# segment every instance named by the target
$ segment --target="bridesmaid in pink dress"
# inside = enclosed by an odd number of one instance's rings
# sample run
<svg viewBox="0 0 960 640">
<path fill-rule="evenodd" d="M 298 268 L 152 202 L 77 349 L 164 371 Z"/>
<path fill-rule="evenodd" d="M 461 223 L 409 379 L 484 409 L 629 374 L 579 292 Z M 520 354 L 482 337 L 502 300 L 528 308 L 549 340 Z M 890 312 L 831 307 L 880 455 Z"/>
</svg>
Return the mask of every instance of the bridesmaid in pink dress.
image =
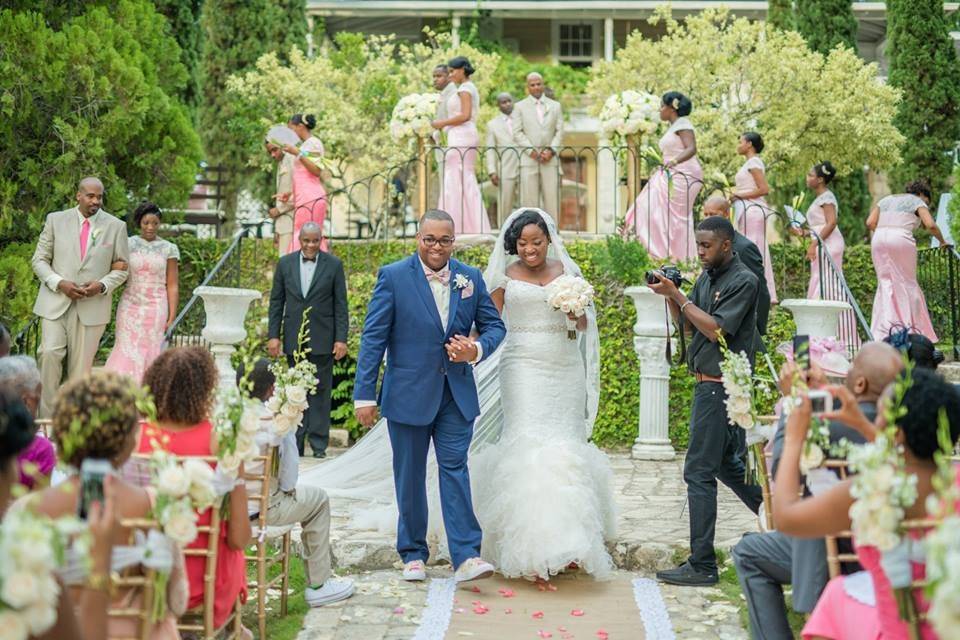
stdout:
<svg viewBox="0 0 960 640">
<path fill-rule="evenodd" d="M 175 319 L 179 302 L 178 265 L 180 254 L 176 245 L 157 236 L 162 215 L 159 206 L 146 201 L 138 206 L 134 214 L 135 225 L 140 229 L 140 235 L 128 238 L 130 257 L 128 279 L 117 308 L 115 345 L 105 365 L 105 369 L 130 376 L 139 383 L 146 369 L 162 350 L 165 332 Z"/>
<path fill-rule="evenodd" d="M 838 270 L 842 273 L 843 259 L 845 248 L 845 241 L 837 225 L 839 211 L 836 196 L 826 187 L 836 175 L 836 170 L 829 161 L 816 164 L 806 175 L 806 186 L 815 193 L 815 198 L 806 211 L 807 224 L 815 231 L 825 246 Z M 811 274 L 807 294 L 807 299 L 838 299 L 838 293 L 831 290 L 822 291 L 820 277 L 821 266 L 817 250 L 817 243 L 814 239 L 807 250 L 807 258 L 811 263 Z M 826 273 L 830 265 L 822 265 Z"/>
<path fill-rule="evenodd" d="M 284 152 L 295 156 L 293 176 L 293 194 L 295 210 L 293 235 L 287 253 L 300 250 L 299 234 L 301 227 L 308 221 L 317 222 L 323 230 L 328 207 L 322 176 L 323 171 L 320 160 L 324 154 L 323 143 L 311 133 L 316 126 L 316 117 L 311 114 L 295 114 L 290 119 L 287 126 L 296 133 L 302 142 L 299 146 L 285 145 Z M 328 242 L 325 235 L 321 241 L 321 251 L 328 251 Z"/>
<path fill-rule="evenodd" d="M 661 120 L 669 122 L 669 127 L 658 143 L 665 164 L 656 170 L 627 212 L 624 231 L 628 235 L 635 235 L 654 259 L 661 260 L 669 257 L 681 261 L 692 261 L 697 255 L 692 213 L 695 200 L 703 185 L 703 171 L 696 157 L 696 141 L 694 127 L 686 117 L 692 110 L 692 102 L 683 94 L 673 91 L 664 94 L 660 111 Z"/>
<path fill-rule="evenodd" d="M 871 211 L 866 224 L 872 234 L 871 251 L 878 282 L 872 313 L 871 329 L 874 339 L 882 340 L 897 328 L 907 327 L 936 343 L 937 337 L 931 322 L 924 296 L 917 281 L 917 247 L 913 232 L 922 223 L 942 245 L 946 244 L 942 234 L 929 210 L 932 195 L 928 186 L 922 182 L 917 181 L 907 184 L 905 194 L 886 196 Z"/>
<path fill-rule="evenodd" d="M 479 135 L 476 124 L 480 103 L 479 91 L 469 79 L 475 70 L 465 57 L 458 56 L 448 63 L 451 81 L 457 85 L 457 91 L 449 96 L 446 103 L 448 119 L 433 121 L 432 127 L 446 130 L 448 147 L 444 158 L 443 181 L 437 207 L 453 216 L 456 234 L 490 233 L 490 225 L 476 177 L 475 168 L 478 155 Z"/>
<path fill-rule="evenodd" d="M 741 136 L 737 149 L 737 153 L 746 157 L 746 161 L 735 175 L 735 185 L 733 203 L 737 229 L 759 247 L 763 259 L 766 284 L 772 303 L 777 303 L 777 297 L 770 253 L 767 242 L 766 219 L 770 209 L 764 198 L 770 191 L 765 175 L 765 166 L 759 154 L 764 148 L 762 137 L 757 132 L 747 132 Z"/>
<path fill-rule="evenodd" d="M 804 640 L 906 640 L 911 637 L 909 628 L 900 618 L 890 582 L 881 563 L 881 553 L 873 546 L 857 546 L 857 556 L 865 572 L 831 579 L 801 633 Z M 912 371 L 912 383 L 902 398 L 907 413 L 897 420 L 897 442 L 902 442 L 906 473 L 916 476 L 918 496 L 913 505 L 905 510 L 905 519 L 922 519 L 927 517 L 925 501 L 933 493 L 932 480 L 936 467 L 933 457 L 937 449 L 937 434 L 941 410 L 948 422 L 951 442 L 955 445 L 960 434 L 960 401 L 951 384 L 931 370 L 918 368 Z M 811 417 L 809 400 L 793 410 L 788 418 L 784 448 L 774 487 L 774 509 L 778 531 L 791 536 L 813 538 L 836 534 L 851 528 L 849 512 L 854 500 L 850 493 L 852 481 L 846 480 L 815 496 L 808 498 L 799 498 L 799 462 Z M 883 411 L 879 411 L 876 426 L 865 419 L 850 391 L 843 386 L 829 387 L 844 403 L 839 411 L 823 416 L 851 426 L 873 441 L 877 432 L 887 426 Z M 927 622 L 920 624 L 920 638 L 934 640 L 937 636 Z M 919 580 L 925 576 L 925 565 L 911 561 L 912 578 Z M 918 589 L 914 593 L 918 612 L 924 612 L 929 606 Z M 890 401 L 893 392 L 888 387 L 880 401 Z"/>
</svg>

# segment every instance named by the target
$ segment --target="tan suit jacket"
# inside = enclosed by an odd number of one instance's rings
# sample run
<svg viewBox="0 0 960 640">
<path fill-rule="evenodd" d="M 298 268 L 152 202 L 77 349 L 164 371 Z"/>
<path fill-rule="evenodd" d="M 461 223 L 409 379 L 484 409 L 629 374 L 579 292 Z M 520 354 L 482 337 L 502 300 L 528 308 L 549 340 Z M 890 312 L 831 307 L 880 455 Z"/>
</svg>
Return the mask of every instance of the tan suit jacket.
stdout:
<svg viewBox="0 0 960 640">
<path fill-rule="evenodd" d="M 538 118 L 536 102 L 532 96 L 528 96 L 515 105 L 512 116 L 515 143 L 522 148 L 521 159 L 521 164 L 537 164 L 529 155 L 531 149 L 553 148 L 555 154 L 551 162 L 556 161 L 556 155 L 561 147 L 563 134 L 563 117 L 561 104 L 542 95 L 541 101 L 544 105 L 544 117 L 542 125 Z"/>
<path fill-rule="evenodd" d="M 276 194 L 286 193 L 290 194 L 290 199 L 286 202 L 276 200 L 276 207 L 280 214 L 274 220 L 274 229 L 276 234 L 292 234 L 294 227 L 294 213 L 293 184 L 294 158 L 291 154 L 284 153 L 281 161 L 277 163 L 276 184 Z"/>
<path fill-rule="evenodd" d="M 486 163 L 488 175 L 495 173 L 502 179 L 516 179 L 519 167 L 519 160 L 521 151 L 517 146 L 508 126 L 507 117 L 502 113 L 488 122 L 487 128 L 486 155 Z"/>
<path fill-rule="evenodd" d="M 80 260 L 80 215 L 77 208 L 48 214 L 32 259 L 32 268 L 41 282 L 34 309 L 35 314 L 48 320 L 58 320 L 75 301 L 80 322 L 85 326 L 105 325 L 110 321 L 112 292 L 127 279 L 127 271 L 111 271 L 111 264 L 119 259 L 129 262 L 129 251 L 126 224 L 102 209 L 90 218 L 91 226 L 86 257 Z M 94 281 L 102 282 L 106 288 L 105 294 L 73 301 L 56 288 L 63 279 L 79 284 Z"/>
</svg>

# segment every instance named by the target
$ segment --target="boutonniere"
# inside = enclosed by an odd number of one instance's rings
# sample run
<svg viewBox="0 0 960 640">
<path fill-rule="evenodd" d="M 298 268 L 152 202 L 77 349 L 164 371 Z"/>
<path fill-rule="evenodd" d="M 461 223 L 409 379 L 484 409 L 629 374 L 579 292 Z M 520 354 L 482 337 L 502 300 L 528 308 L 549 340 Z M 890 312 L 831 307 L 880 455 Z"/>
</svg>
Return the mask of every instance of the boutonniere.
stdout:
<svg viewBox="0 0 960 640">
<path fill-rule="evenodd" d="M 460 289 L 464 289 L 471 284 L 470 279 L 466 276 L 462 274 L 456 274 L 454 278 L 454 284 L 455 288 Z"/>
</svg>

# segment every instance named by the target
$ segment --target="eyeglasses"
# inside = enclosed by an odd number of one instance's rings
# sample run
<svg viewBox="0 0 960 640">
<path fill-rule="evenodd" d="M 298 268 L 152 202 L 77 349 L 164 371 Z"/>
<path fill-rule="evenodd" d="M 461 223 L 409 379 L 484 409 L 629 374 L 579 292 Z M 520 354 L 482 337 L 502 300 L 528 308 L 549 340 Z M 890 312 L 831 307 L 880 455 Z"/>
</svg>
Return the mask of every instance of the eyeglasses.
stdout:
<svg viewBox="0 0 960 640">
<path fill-rule="evenodd" d="M 427 247 L 433 247 L 439 244 L 443 248 L 448 248 L 452 246 L 454 242 L 454 238 L 446 236 L 440 238 L 436 238 L 432 236 L 421 237 L 422 243 Z"/>
</svg>

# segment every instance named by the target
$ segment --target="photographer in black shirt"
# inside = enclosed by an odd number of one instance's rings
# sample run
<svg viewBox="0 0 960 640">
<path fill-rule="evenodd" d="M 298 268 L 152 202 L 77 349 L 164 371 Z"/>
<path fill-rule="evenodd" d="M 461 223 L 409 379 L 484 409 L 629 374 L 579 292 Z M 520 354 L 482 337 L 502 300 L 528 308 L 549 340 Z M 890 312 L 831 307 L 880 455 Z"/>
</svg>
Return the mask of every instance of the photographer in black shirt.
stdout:
<svg viewBox="0 0 960 640">
<path fill-rule="evenodd" d="M 746 450 L 744 430 L 729 423 L 720 368 L 722 358 L 717 333 L 721 332 L 731 352 L 746 352 L 752 364 L 757 343 L 755 339 L 758 280 L 742 263 L 733 249 L 735 231 L 730 222 L 722 217 L 707 217 L 697 226 L 696 237 L 698 254 L 703 270 L 695 283 L 688 299 L 673 282 L 661 275 L 650 288 L 667 299 L 673 316 L 690 340 L 688 364 L 697 381 L 691 413 L 689 442 L 684 467 L 690 513 L 691 558 L 677 569 L 658 572 L 657 578 L 667 583 L 688 586 L 707 586 L 718 582 L 716 558 L 713 545 L 716 519 L 717 480 L 722 481 L 756 514 L 762 501 L 761 487 L 745 483 L 745 468 L 741 453 Z"/>
</svg>

